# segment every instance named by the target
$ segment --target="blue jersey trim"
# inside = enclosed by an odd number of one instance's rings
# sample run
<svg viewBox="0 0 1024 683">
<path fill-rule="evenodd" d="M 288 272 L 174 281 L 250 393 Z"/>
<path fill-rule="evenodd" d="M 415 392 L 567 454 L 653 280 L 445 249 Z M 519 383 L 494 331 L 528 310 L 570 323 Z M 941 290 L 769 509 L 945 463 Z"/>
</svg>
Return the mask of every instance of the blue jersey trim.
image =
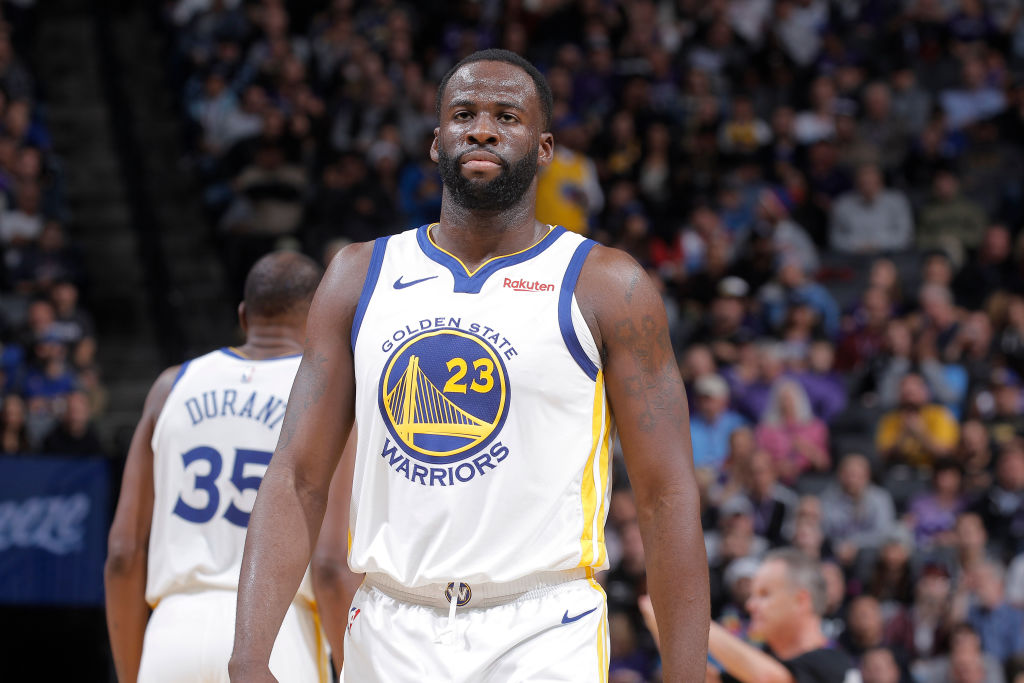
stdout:
<svg viewBox="0 0 1024 683">
<path fill-rule="evenodd" d="M 473 273 L 469 273 L 464 264 L 455 257 L 436 246 L 430 238 L 428 231 L 430 225 L 422 225 L 417 232 L 417 242 L 426 256 L 448 270 L 454 278 L 454 293 L 479 293 L 487 279 L 496 272 L 504 268 L 522 263 L 540 254 L 567 231 L 563 226 L 555 226 L 538 242 L 525 250 L 512 254 L 496 257 L 487 261 Z"/>
<path fill-rule="evenodd" d="M 171 389 L 173 389 L 186 372 L 186 370 L 191 362 L 191 360 L 187 360 L 182 364 L 177 373 L 172 383 Z"/>
<path fill-rule="evenodd" d="M 587 239 L 579 244 L 571 258 L 562 280 L 558 303 L 558 322 L 563 339 L 570 354 L 580 367 L 591 379 L 597 381 L 598 368 L 584 350 L 579 340 L 572 322 L 571 313 L 571 303 L 577 281 L 585 260 L 590 251 L 596 244 L 593 240 Z"/>
<path fill-rule="evenodd" d="M 230 347 L 221 347 L 219 351 L 233 358 L 250 362 L 261 362 L 274 361 L 301 357 L 303 353 L 298 353 L 259 359 L 251 358 L 245 356 L 237 352 Z M 182 367 L 182 372 L 185 370 Z"/>
<path fill-rule="evenodd" d="M 352 323 L 350 339 L 351 346 L 354 351 L 359 330 L 368 305 L 379 278 L 387 243 L 390 236 L 386 236 L 375 239 L 374 245 L 369 265 Z"/>
</svg>

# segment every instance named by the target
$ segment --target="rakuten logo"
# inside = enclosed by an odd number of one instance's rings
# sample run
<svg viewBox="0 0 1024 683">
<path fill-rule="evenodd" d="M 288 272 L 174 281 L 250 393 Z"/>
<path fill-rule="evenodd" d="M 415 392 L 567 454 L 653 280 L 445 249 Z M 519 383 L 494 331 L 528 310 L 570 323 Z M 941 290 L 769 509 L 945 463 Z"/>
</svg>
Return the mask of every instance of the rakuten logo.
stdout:
<svg viewBox="0 0 1024 683">
<path fill-rule="evenodd" d="M 0 502 L 0 551 L 13 547 L 36 548 L 60 555 L 77 550 L 82 546 L 85 534 L 83 523 L 90 509 L 90 500 L 86 494 L 79 493 L 68 496 L 34 497 L 21 502 Z"/>
<path fill-rule="evenodd" d="M 533 292 L 554 291 L 555 288 L 553 284 L 545 283 L 541 283 L 538 281 L 513 280 L 509 278 L 504 278 L 504 288 L 510 288 L 516 291 Z"/>
</svg>

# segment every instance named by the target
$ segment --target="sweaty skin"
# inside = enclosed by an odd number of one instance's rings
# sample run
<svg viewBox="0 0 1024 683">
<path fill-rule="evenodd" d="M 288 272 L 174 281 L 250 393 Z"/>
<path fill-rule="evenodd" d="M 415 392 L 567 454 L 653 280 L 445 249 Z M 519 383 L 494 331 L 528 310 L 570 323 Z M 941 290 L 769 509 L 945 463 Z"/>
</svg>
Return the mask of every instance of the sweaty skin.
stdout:
<svg viewBox="0 0 1024 683">
<path fill-rule="evenodd" d="M 598 246 L 588 256 L 574 291 L 602 356 L 609 401 L 618 429 L 636 499 L 648 565 L 649 589 L 661 629 L 665 682 L 703 680 L 709 625 L 708 578 L 691 449 L 686 399 L 669 340 L 663 303 L 643 269 L 623 252 Z M 305 350 L 285 416 L 280 443 L 261 486 L 251 518 L 242 569 L 231 671 L 232 681 L 273 681 L 267 665 L 274 638 L 316 543 L 326 505 L 328 487 L 352 424 L 355 393 L 350 333 L 359 293 L 351 284 L 365 280 L 373 243 L 346 246 L 331 263 L 310 310 Z M 533 80 L 522 69 L 504 62 L 486 61 L 465 64 L 448 82 L 430 155 L 436 161 L 442 148 L 453 160 L 466 153 L 458 169 L 472 190 L 474 183 L 488 183 L 502 173 L 502 164 L 488 163 L 492 154 L 513 163 L 536 151 L 538 166 L 551 163 L 554 140 L 546 128 Z M 492 257 L 519 252 L 539 240 L 549 229 L 535 220 L 536 177 L 520 199 L 501 211 L 473 210 L 459 204 L 445 185 L 440 220 L 432 234 L 439 247 L 458 257 L 471 270 Z M 347 507 L 349 491 L 341 491 L 331 509 Z"/>
</svg>

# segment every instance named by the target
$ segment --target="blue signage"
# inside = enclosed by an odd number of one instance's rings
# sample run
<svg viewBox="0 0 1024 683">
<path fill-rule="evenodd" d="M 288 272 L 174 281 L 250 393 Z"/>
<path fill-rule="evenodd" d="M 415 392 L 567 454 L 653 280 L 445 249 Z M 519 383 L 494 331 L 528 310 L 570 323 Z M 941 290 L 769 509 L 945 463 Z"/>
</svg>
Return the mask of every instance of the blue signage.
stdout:
<svg viewBox="0 0 1024 683">
<path fill-rule="evenodd" d="M 0 458 L 0 604 L 103 605 L 103 565 L 106 553 L 106 537 L 109 524 L 109 463 L 103 458 L 69 457 L 30 457 L 15 456 Z"/>
</svg>

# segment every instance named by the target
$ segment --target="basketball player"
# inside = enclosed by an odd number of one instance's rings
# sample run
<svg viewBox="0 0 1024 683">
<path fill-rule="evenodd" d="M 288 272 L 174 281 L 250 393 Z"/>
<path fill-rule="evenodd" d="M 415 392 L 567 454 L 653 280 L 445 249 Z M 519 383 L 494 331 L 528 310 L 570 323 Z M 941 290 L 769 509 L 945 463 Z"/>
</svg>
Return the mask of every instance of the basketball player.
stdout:
<svg viewBox="0 0 1024 683">
<path fill-rule="evenodd" d="M 249 272 L 238 314 L 246 339 L 243 346 L 215 351 L 164 371 L 150 390 L 128 454 L 118 506 L 111 530 L 105 574 L 108 629 L 118 678 L 122 681 L 227 681 L 236 592 L 249 511 L 281 428 L 288 394 L 299 363 L 309 305 L 322 273 L 318 264 L 301 254 L 282 252 L 263 256 Z M 309 582 L 301 572 L 284 603 L 288 611 L 269 664 L 282 681 L 326 681 L 326 649 L 320 641 Z"/>
<path fill-rule="evenodd" d="M 275 455 L 254 506 L 240 583 L 232 681 L 273 681 L 267 663 L 275 634 L 316 542 L 333 473 L 353 420 L 359 425 L 347 533 L 350 568 L 367 575 L 348 607 L 343 674 L 345 681 L 607 681 L 609 652 L 605 595 L 593 576 L 608 565 L 603 533 L 609 495 L 609 452 L 615 423 L 626 459 L 647 552 L 649 588 L 663 628 L 665 681 L 694 681 L 704 676 L 709 608 L 708 580 L 684 393 L 670 345 L 664 308 L 644 270 L 626 255 L 535 219 L 536 173 L 552 159 L 551 91 L 535 67 L 509 51 L 484 51 L 465 58 L 442 80 L 438 95 L 439 123 L 431 149 L 444 181 L 440 221 L 388 238 L 347 247 L 332 262 L 311 307 L 307 342 Z M 361 294 L 351 293 L 351 282 L 364 282 Z"/>
</svg>

